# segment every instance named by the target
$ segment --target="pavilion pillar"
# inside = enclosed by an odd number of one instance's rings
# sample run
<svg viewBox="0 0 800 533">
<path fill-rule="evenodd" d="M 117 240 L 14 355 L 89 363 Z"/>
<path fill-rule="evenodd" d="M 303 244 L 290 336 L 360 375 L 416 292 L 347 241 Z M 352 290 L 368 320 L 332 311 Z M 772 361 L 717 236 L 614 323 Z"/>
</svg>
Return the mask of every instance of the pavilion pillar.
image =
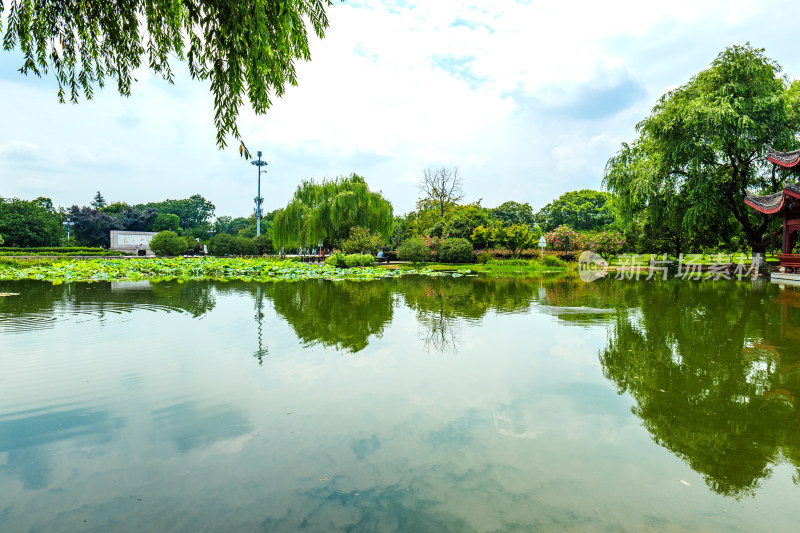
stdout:
<svg viewBox="0 0 800 533">
<path fill-rule="evenodd" d="M 782 253 L 786 254 L 790 253 L 791 249 L 791 242 L 788 227 L 788 213 L 784 211 L 783 222 L 783 238 Z"/>
</svg>

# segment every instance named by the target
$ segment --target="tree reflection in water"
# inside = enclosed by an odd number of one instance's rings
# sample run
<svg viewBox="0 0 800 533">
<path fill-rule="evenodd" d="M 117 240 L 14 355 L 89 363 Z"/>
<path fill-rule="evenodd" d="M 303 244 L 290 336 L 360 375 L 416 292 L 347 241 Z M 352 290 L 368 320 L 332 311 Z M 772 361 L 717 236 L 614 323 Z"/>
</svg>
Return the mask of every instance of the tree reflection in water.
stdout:
<svg viewBox="0 0 800 533">
<path fill-rule="evenodd" d="M 266 296 L 272 300 L 275 311 L 291 325 L 299 339 L 307 345 L 319 344 L 350 352 L 358 352 L 367 346 L 371 336 L 380 337 L 393 316 L 394 302 L 392 283 L 380 280 L 356 282 L 312 280 L 298 283 L 272 283 L 263 285 Z"/>
<path fill-rule="evenodd" d="M 800 297 L 796 289 L 779 290 L 776 286 L 717 281 L 711 282 L 619 283 L 607 303 L 618 308 L 614 324 L 610 329 L 608 345 L 599 355 L 606 377 L 615 383 L 620 393 L 629 393 L 637 401 L 633 411 L 643 422 L 655 442 L 683 458 L 694 470 L 703 475 L 709 487 L 720 494 L 737 497 L 754 494 L 761 481 L 771 475 L 771 467 L 785 459 L 796 467 L 800 466 L 800 427 L 796 402 L 800 386 Z M 800 483 L 800 476 L 794 474 L 795 483 Z"/>
</svg>

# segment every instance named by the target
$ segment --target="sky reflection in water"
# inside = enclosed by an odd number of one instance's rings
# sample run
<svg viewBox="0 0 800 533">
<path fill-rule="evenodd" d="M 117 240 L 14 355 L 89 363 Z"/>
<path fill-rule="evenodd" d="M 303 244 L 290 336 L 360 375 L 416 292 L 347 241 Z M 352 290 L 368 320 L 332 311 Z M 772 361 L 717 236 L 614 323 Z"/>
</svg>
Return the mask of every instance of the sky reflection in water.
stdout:
<svg viewBox="0 0 800 533">
<path fill-rule="evenodd" d="M 0 519 L 9 531 L 139 530 L 370 531 L 612 531 L 624 530 L 793 531 L 800 460 L 800 431 L 795 403 L 800 383 L 800 292 L 758 282 L 653 283 L 604 280 L 589 284 L 562 279 L 406 278 L 370 282 L 89 284 L 2 283 L 0 291 L 21 294 L 0 298 Z"/>
</svg>

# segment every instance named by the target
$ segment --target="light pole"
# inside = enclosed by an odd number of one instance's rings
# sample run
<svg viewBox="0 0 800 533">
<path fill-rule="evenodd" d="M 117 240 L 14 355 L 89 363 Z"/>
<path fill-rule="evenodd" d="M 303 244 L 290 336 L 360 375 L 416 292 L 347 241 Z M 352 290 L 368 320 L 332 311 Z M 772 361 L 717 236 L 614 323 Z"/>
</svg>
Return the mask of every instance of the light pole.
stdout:
<svg viewBox="0 0 800 533">
<path fill-rule="evenodd" d="M 261 206 L 263 202 L 260 192 L 260 180 L 262 169 L 262 167 L 267 166 L 267 162 L 261 160 L 262 152 L 258 151 L 257 153 L 258 157 L 258 161 L 251 161 L 251 164 L 258 167 L 258 188 L 257 197 L 255 198 L 256 210 L 257 236 L 261 236 L 260 235 Z"/>
<path fill-rule="evenodd" d="M 66 220 L 62 222 L 62 225 L 65 225 L 67 230 L 67 240 L 71 239 L 70 238 L 70 232 L 71 220 L 68 218 L 66 218 Z"/>
</svg>

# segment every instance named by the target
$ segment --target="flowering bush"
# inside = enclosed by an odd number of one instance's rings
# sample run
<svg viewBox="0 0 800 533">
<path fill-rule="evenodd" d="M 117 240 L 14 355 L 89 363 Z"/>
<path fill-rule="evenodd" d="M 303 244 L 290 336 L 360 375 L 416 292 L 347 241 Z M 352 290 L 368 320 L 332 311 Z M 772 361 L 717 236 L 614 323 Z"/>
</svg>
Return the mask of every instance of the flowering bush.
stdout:
<svg viewBox="0 0 800 533">
<path fill-rule="evenodd" d="M 607 258 L 613 255 L 619 254 L 626 246 L 626 239 L 621 233 L 614 231 L 604 231 L 588 238 L 585 243 L 584 248 L 599 254 Z"/>
<path fill-rule="evenodd" d="M 548 249 L 563 251 L 570 250 L 574 251 L 583 249 L 586 239 L 584 235 L 579 233 L 566 225 L 562 225 L 547 233 L 546 232 L 545 237 Z"/>
<path fill-rule="evenodd" d="M 441 245 L 449 235 L 449 234 L 442 237 L 433 236 L 429 236 L 423 237 L 423 241 L 426 246 L 432 251 L 438 252 Z"/>
</svg>

